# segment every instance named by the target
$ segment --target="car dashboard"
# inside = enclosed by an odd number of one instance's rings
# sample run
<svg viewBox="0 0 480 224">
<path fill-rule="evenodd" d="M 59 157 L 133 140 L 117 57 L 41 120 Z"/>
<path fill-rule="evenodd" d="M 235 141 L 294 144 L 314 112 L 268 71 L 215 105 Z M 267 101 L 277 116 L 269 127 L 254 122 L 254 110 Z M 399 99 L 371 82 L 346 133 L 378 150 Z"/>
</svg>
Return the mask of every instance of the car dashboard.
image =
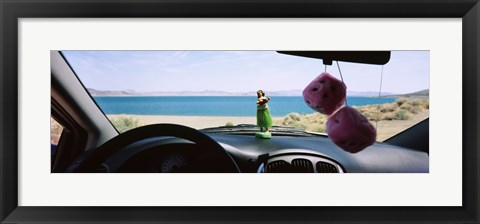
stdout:
<svg viewBox="0 0 480 224">
<path fill-rule="evenodd" d="M 300 137 L 296 136 L 274 136 L 270 139 L 263 139 L 250 135 L 205 133 L 224 148 L 237 164 L 241 173 L 429 173 L 429 155 L 422 151 L 400 147 L 378 142 L 362 151 L 354 154 L 345 151 L 334 144 L 325 136 Z M 187 140 L 174 137 L 155 137 L 142 140 L 129 145 L 104 162 L 101 166 L 107 171 L 117 171 L 121 172 L 132 163 L 142 163 L 143 167 L 148 166 L 152 172 L 169 172 L 173 165 L 187 161 L 195 156 L 195 144 Z M 160 147 L 162 150 L 152 150 Z M 150 150 L 150 153 L 143 153 Z M 136 164 L 131 167 L 138 167 Z"/>
<path fill-rule="evenodd" d="M 429 157 L 427 153 L 410 149 L 389 145 L 385 143 L 376 143 L 362 151 L 354 154 L 345 151 L 334 144 L 326 137 L 319 136 L 311 137 L 298 137 L 280 136 L 272 137 L 272 139 L 261 139 L 250 136 L 243 136 L 219 134 L 209 135 L 224 147 L 237 161 L 241 169 L 251 171 L 247 161 L 254 164 L 259 165 L 264 164 L 264 172 L 292 172 L 345 173 L 389 173 L 393 172 L 398 173 L 410 173 L 415 172 L 424 173 L 428 173 L 429 161 Z M 259 159 L 265 161 L 256 161 Z"/>
</svg>

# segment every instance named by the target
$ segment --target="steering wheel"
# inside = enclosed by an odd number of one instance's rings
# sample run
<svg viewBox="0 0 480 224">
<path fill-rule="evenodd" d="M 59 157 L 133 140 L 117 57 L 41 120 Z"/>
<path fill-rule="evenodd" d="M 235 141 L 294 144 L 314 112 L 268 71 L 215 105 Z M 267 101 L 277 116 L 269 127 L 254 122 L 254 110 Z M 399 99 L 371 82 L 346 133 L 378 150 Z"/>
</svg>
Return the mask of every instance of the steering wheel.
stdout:
<svg viewBox="0 0 480 224">
<path fill-rule="evenodd" d="M 130 130 L 115 137 L 108 141 L 88 155 L 75 167 L 71 169 L 72 172 L 87 173 L 96 172 L 96 168 L 100 167 L 103 162 L 111 156 L 128 145 L 143 139 L 154 137 L 167 136 L 176 137 L 188 140 L 196 144 L 203 154 L 207 154 L 212 161 L 207 162 L 201 171 L 211 173 L 236 173 L 241 172 L 233 159 L 225 150 L 221 145 L 205 134 L 195 129 L 181 125 L 171 124 L 151 124 Z"/>
</svg>

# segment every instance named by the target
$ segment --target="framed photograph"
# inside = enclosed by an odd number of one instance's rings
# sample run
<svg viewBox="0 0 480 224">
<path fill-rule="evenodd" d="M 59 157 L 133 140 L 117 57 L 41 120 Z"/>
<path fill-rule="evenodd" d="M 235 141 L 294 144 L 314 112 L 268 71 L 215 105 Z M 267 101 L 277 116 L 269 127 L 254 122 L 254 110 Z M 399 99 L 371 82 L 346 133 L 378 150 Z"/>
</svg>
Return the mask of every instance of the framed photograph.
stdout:
<svg viewBox="0 0 480 224">
<path fill-rule="evenodd" d="M 1 223 L 99 223 L 274 222 L 363 223 L 368 222 L 479 223 L 478 148 L 478 101 L 480 4 L 476 1 L 366 1 L 273 1 L 261 2 L 211 1 L 47 1 L 1 1 L 0 149 Z"/>
</svg>

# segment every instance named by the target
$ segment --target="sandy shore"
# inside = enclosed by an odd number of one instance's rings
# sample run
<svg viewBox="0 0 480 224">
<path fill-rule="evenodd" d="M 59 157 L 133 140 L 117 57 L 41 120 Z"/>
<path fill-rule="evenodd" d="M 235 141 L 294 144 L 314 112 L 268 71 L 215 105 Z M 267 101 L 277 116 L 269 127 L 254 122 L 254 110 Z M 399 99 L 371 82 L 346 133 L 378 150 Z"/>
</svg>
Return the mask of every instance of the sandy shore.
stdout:
<svg viewBox="0 0 480 224">
<path fill-rule="evenodd" d="M 157 123 L 170 123 L 179 124 L 199 129 L 211 127 L 225 126 L 230 121 L 233 125 L 244 124 L 256 124 L 256 116 L 246 117 L 218 116 L 176 116 L 154 115 L 127 115 L 136 117 L 142 125 L 152 124 Z M 122 115 L 108 115 L 109 119 L 113 119 L 118 117 Z"/>
<path fill-rule="evenodd" d="M 403 131 L 420 122 L 429 117 L 429 110 L 426 110 L 414 115 L 410 115 L 410 118 L 406 120 L 383 120 L 378 122 L 377 127 L 377 141 L 383 141 Z M 374 126 L 375 127 L 376 126 L 375 122 L 371 122 Z"/>
</svg>

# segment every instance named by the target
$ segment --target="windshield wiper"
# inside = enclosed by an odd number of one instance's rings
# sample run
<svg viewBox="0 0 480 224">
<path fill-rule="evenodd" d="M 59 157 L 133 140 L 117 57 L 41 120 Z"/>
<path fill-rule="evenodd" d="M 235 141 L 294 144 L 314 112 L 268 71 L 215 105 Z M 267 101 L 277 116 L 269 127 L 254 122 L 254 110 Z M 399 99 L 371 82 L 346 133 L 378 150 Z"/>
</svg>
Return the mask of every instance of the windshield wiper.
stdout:
<svg viewBox="0 0 480 224">
<path fill-rule="evenodd" d="M 225 126 L 215 127 L 202 129 L 200 130 L 208 133 L 225 134 L 251 135 L 252 135 L 259 131 L 258 127 L 256 125 L 248 124 L 241 124 L 234 126 Z M 319 136 L 327 136 L 324 134 L 312 132 L 308 132 L 297 128 L 292 127 L 280 126 L 274 126 L 270 128 L 270 132 L 272 135 L 283 136 L 300 136 L 304 137 Z"/>
</svg>

